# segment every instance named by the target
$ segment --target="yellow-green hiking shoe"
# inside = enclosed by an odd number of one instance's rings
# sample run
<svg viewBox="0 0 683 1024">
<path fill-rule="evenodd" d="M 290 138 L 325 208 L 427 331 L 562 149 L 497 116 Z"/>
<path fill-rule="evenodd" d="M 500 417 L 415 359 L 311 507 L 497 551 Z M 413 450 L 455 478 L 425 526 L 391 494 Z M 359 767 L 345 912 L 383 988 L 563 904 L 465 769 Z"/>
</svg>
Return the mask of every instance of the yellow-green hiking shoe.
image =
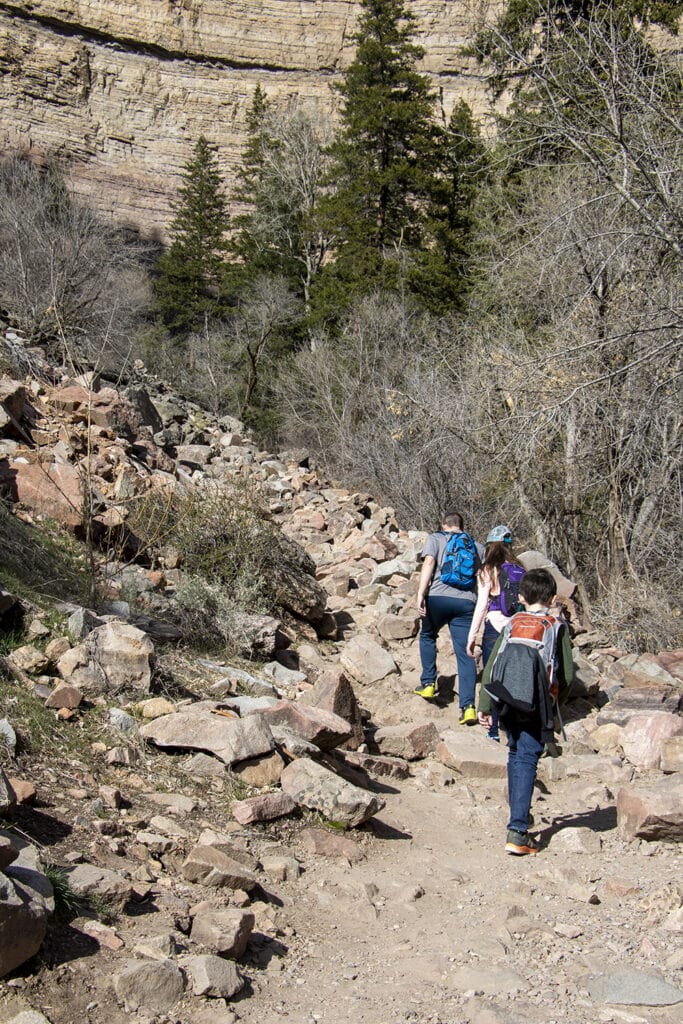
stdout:
<svg viewBox="0 0 683 1024">
<path fill-rule="evenodd" d="M 433 700 L 436 696 L 436 686 L 433 684 L 429 684 L 421 688 L 416 689 L 412 692 L 417 695 L 418 695 L 427 700 Z"/>
<path fill-rule="evenodd" d="M 472 725 L 477 723 L 477 714 L 474 706 L 471 705 L 461 710 L 461 716 L 459 720 L 459 724 L 464 725 Z"/>
</svg>

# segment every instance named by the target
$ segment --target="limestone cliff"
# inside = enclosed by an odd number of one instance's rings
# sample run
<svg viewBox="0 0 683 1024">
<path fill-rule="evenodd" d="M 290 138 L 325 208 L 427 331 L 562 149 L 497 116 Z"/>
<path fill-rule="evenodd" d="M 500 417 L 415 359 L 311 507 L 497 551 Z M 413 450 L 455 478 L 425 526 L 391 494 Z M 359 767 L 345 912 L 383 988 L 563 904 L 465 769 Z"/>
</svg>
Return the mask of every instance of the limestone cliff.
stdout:
<svg viewBox="0 0 683 1024">
<path fill-rule="evenodd" d="M 22 148 L 39 158 L 53 152 L 71 159 L 75 190 L 94 199 L 101 209 L 162 235 L 169 218 L 169 203 L 193 144 L 202 132 L 219 146 L 222 169 L 230 185 L 244 142 L 246 113 L 257 82 L 270 98 L 298 97 L 310 111 L 324 118 L 334 116 L 334 95 L 330 87 L 353 56 L 351 40 L 360 6 L 351 0 L 27 0 L 0 4 L 0 138 L 4 149 Z M 484 79 L 475 62 L 460 55 L 459 49 L 473 31 L 472 0 L 416 0 L 411 4 L 419 23 L 418 41 L 426 50 L 423 66 L 441 93 L 447 114 L 458 97 L 464 96 L 479 113 L 486 109 Z"/>
</svg>

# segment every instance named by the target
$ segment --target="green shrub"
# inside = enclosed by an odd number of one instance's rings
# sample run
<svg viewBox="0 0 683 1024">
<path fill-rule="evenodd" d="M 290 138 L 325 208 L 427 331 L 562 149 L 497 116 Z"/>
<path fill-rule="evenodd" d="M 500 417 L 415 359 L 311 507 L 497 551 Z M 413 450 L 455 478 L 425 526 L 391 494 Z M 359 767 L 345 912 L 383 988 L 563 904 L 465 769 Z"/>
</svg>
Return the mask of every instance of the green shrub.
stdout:
<svg viewBox="0 0 683 1024">
<path fill-rule="evenodd" d="M 87 901 L 72 889 L 67 873 L 59 866 L 51 862 L 43 864 L 43 870 L 53 889 L 56 917 L 61 920 L 68 920 L 80 913 Z"/>
</svg>

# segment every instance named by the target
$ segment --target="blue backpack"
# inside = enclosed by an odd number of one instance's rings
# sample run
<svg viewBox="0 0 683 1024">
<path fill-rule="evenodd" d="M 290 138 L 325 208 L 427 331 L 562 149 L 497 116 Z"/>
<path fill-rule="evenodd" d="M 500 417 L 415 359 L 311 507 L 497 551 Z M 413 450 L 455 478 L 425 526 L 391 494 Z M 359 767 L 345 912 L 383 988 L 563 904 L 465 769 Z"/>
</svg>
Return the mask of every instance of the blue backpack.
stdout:
<svg viewBox="0 0 683 1024">
<path fill-rule="evenodd" d="M 475 543 L 472 537 L 464 532 L 450 533 L 441 565 L 440 578 L 442 583 L 460 590 L 473 590 L 476 583 L 476 574 L 479 567 L 479 558 Z"/>
<path fill-rule="evenodd" d="M 525 573 L 524 567 L 516 563 L 504 562 L 499 569 L 500 608 L 503 615 L 510 617 L 523 609 L 519 601 L 519 589 L 521 580 Z"/>
</svg>

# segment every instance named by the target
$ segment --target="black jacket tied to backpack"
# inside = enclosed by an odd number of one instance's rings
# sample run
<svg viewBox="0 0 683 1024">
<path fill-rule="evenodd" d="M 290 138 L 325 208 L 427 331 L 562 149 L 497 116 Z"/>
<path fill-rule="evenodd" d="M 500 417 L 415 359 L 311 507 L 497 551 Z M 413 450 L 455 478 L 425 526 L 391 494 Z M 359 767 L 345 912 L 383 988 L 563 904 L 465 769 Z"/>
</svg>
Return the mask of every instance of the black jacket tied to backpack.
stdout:
<svg viewBox="0 0 683 1024">
<path fill-rule="evenodd" d="M 504 729 L 507 717 L 540 721 L 542 742 L 547 743 L 552 741 L 554 734 L 554 718 L 553 703 L 543 663 L 537 652 L 529 647 L 518 645 L 511 649 L 510 654 L 514 656 L 507 659 L 504 679 L 491 678 L 486 689 Z"/>
<path fill-rule="evenodd" d="M 540 724 L 543 743 L 552 741 L 554 734 L 554 705 L 546 667 L 537 650 L 522 643 L 516 644 L 505 643 L 504 657 L 496 668 L 496 662 L 506 637 L 507 626 L 498 638 L 484 670 L 479 699 L 479 711 L 488 714 L 494 707 L 504 729 L 506 719 L 535 721 Z M 566 624 L 562 622 L 556 637 L 555 679 L 559 703 L 567 696 L 574 674 L 574 668 L 569 634 Z"/>
</svg>

